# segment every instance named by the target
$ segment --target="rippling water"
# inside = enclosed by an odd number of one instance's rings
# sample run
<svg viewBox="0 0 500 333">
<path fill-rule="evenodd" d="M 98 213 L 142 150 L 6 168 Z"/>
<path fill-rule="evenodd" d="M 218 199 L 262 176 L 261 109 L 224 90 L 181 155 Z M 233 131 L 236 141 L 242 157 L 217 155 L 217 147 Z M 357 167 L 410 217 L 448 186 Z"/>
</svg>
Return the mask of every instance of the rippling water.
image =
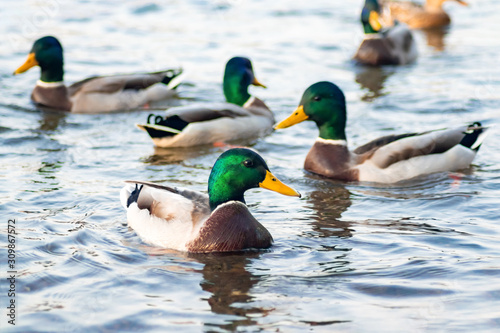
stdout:
<svg viewBox="0 0 500 333">
<path fill-rule="evenodd" d="M 362 1 L 254 1 L 246 0 L 118 2 L 39 0 L 2 0 L 0 93 L 1 223 L 0 228 L 2 277 L 7 275 L 7 219 L 17 220 L 17 326 L 7 325 L 7 282 L 2 278 L 0 327 L 2 331 L 90 332 L 129 331 L 212 331 L 349 332 L 496 331 L 500 326 L 500 133 L 494 126 L 471 168 L 460 173 L 432 175 L 390 186 L 327 181 L 303 172 L 303 160 L 317 134 L 314 124 L 305 123 L 252 142 L 278 177 L 303 193 L 302 199 L 284 197 L 268 191 L 252 190 L 245 196 L 252 212 L 272 233 L 276 244 L 269 250 L 255 253 L 222 255 L 191 255 L 146 246 L 126 225 L 126 215 L 119 202 L 119 191 L 125 179 L 142 179 L 205 190 L 211 166 L 222 150 L 214 147 L 169 151 L 154 148 L 147 136 L 132 125 L 144 121 L 148 113 L 138 112 L 98 115 L 69 115 L 38 111 L 29 103 L 30 92 L 39 75 L 36 69 L 14 78 L 10 73 L 24 61 L 34 39 L 50 33 L 60 38 L 65 48 L 66 82 L 72 82 L 93 74 L 152 70 L 181 65 L 189 72 L 188 85 L 181 87 L 179 105 L 190 100 L 223 100 L 220 84 L 225 61 L 236 54 L 251 57 L 258 79 L 269 86 L 267 90 L 252 88 L 252 93 L 266 101 L 281 120 L 296 106 L 304 89 L 318 80 L 332 80 L 344 90 L 348 103 L 348 138 L 353 147 L 387 133 L 434 129 L 477 120 L 493 126 L 500 116 L 500 39 L 498 35 L 499 2 L 492 0 L 472 0 L 469 8 L 448 4 L 455 24 L 442 36 L 416 32 L 420 54 L 417 64 L 399 68 L 365 69 L 349 62 L 363 35 L 358 19 Z"/>
</svg>

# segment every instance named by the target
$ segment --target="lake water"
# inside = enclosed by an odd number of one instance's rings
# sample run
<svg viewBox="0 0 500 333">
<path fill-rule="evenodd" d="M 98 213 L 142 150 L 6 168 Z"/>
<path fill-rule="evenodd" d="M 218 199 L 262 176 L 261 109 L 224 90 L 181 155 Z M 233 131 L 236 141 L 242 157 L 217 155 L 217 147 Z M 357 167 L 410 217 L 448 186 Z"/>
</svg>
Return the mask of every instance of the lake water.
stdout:
<svg viewBox="0 0 500 333">
<path fill-rule="evenodd" d="M 365 69 L 349 61 L 363 37 L 358 20 L 363 1 L 252 1 L 248 0 L 120 1 L 1 0 L 0 77 L 0 191 L 2 219 L 0 223 L 1 293 L 0 330 L 16 332 L 201 332 L 494 332 L 500 328 L 500 141 L 499 127 L 493 127 L 471 168 L 461 172 L 436 174 L 394 185 L 327 181 L 303 171 L 303 160 L 318 133 L 313 123 L 303 123 L 251 143 L 264 157 L 275 175 L 304 194 L 300 200 L 263 190 L 251 190 L 245 195 L 252 214 L 272 233 L 275 243 L 271 249 L 254 253 L 222 255 L 194 255 L 159 249 L 144 244 L 126 224 L 126 215 L 118 199 L 124 179 L 153 181 L 205 191 L 210 168 L 224 149 L 213 147 L 179 150 L 155 149 L 147 135 L 133 126 L 146 120 L 148 111 L 83 116 L 36 111 L 28 98 L 40 72 L 37 68 L 15 78 L 11 73 L 24 61 L 34 39 L 51 33 L 59 38 L 65 48 L 66 81 L 70 83 L 94 74 L 120 73 L 183 66 L 190 75 L 175 104 L 222 100 L 221 82 L 224 63 L 235 54 L 251 57 L 257 77 L 269 89 L 251 88 L 252 93 L 267 102 L 280 121 L 296 107 L 305 88 L 320 80 L 334 81 L 345 91 L 348 105 L 347 136 L 353 148 L 381 135 L 439 128 L 477 121 L 493 126 L 500 117 L 500 39 L 498 35 L 500 2 L 492 0 L 471 0 L 469 8 L 447 3 L 454 24 L 442 37 L 416 32 L 420 56 L 416 65 Z M 16 326 L 7 324 L 7 220 L 16 219 Z"/>
</svg>

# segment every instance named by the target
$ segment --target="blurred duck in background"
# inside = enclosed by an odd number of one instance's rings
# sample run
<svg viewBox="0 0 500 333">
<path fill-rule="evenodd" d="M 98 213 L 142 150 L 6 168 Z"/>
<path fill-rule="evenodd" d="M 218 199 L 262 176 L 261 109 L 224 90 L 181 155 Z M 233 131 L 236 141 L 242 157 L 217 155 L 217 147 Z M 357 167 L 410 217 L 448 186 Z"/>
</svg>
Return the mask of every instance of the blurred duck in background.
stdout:
<svg viewBox="0 0 500 333">
<path fill-rule="evenodd" d="M 389 24 L 391 24 L 395 21 L 403 22 L 413 29 L 428 29 L 437 28 L 449 25 L 451 22 L 451 17 L 443 10 L 443 4 L 447 1 L 452 1 L 464 6 L 468 6 L 467 2 L 460 0 L 426 0 L 425 6 L 413 2 L 405 1 L 397 1 L 383 0 L 381 4 L 383 8 L 382 13 L 383 20 Z"/>
<path fill-rule="evenodd" d="M 247 88 L 251 85 L 266 87 L 255 78 L 251 61 L 244 57 L 234 57 L 227 62 L 223 80 L 223 91 L 226 99 L 226 103 L 206 103 L 172 108 L 167 110 L 164 116 L 149 115 L 147 124 L 137 124 L 140 129 L 147 131 L 156 146 L 165 148 L 176 147 L 186 147 L 254 138 L 270 133 L 275 122 L 274 115 L 264 102 L 257 98 L 250 95 Z"/>
<path fill-rule="evenodd" d="M 171 98 L 175 95 L 174 89 L 181 83 L 180 75 L 183 70 L 177 69 L 171 69 L 159 72 L 130 74 L 106 76 L 94 76 L 75 83 L 68 87 L 64 84 L 63 53 L 62 45 L 55 37 L 45 36 L 35 41 L 25 63 L 15 71 L 14 75 L 23 73 L 35 66 L 39 66 L 41 70 L 41 76 L 31 94 L 32 101 L 38 106 L 76 113 L 97 113 L 132 110 L 140 108 L 147 104 Z"/>
<path fill-rule="evenodd" d="M 377 0 L 366 0 L 361 15 L 361 21 L 364 29 L 365 37 L 355 54 L 354 59 L 361 64 L 374 66 L 385 65 L 403 65 L 411 63 L 415 61 L 418 54 L 416 44 L 412 34 L 408 27 L 404 24 L 396 22 L 394 25 L 387 27 L 382 26 L 380 19 L 381 8 Z"/>
</svg>

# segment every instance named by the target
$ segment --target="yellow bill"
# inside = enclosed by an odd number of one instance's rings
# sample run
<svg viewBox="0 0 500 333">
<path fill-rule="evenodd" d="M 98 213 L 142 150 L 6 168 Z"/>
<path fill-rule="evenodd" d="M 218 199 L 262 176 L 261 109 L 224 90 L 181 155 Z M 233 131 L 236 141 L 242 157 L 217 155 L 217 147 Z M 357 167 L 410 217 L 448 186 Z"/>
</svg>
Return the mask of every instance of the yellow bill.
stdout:
<svg viewBox="0 0 500 333">
<path fill-rule="evenodd" d="M 379 14 L 375 11 L 371 11 L 370 14 L 369 19 L 369 23 L 372 28 L 376 31 L 379 31 L 382 27 L 381 22 L 380 24 Z"/>
<path fill-rule="evenodd" d="M 300 105 L 289 117 L 285 119 L 275 126 L 275 129 L 281 129 L 289 127 L 304 121 L 308 119 L 309 117 L 305 113 L 302 105 Z"/>
<path fill-rule="evenodd" d="M 262 88 L 267 88 L 264 84 L 260 83 L 254 76 L 254 79 L 252 83 L 252 85 L 257 86 L 264 87 Z"/>
<path fill-rule="evenodd" d="M 24 64 L 19 67 L 19 68 L 15 70 L 13 74 L 15 75 L 20 74 L 25 72 L 29 69 L 35 66 L 38 66 L 39 64 L 36 59 L 35 57 L 35 53 L 29 53 L 28 57 Z"/>
<path fill-rule="evenodd" d="M 281 194 L 289 196 L 296 196 L 301 197 L 300 193 L 296 191 L 292 188 L 286 185 L 276 178 L 271 172 L 267 170 L 265 180 L 258 184 L 262 188 L 263 188 L 280 193 Z"/>
</svg>

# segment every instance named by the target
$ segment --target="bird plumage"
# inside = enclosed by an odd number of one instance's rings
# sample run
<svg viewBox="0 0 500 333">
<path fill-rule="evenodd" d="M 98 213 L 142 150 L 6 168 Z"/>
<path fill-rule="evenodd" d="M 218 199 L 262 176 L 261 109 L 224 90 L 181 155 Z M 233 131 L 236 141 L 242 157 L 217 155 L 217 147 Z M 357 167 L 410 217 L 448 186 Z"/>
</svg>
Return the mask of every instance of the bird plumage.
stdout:
<svg viewBox="0 0 500 333">
<path fill-rule="evenodd" d="M 209 178 L 208 195 L 194 191 L 138 181 L 131 181 L 123 188 L 120 194 L 121 203 L 127 211 L 128 224 L 145 242 L 157 246 L 191 252 L 219 252 L 236 251 L 252 248 L 266 248 L 272 245 L 273 239 L 268 230 L 254 218 L 246 206 L 243 194 L 246 190 L 257 187 L 269 189 L 285 195 L 300 196 L 299 193 L 282 183 L 272 175 L 263 159 L 253 150 L 239 148 L 229 150 L 222 154 L 215 163 Z"/>
<path fill-rule="evenodd" d="M 361 15 L 361 21 L 363 25 L 365 36 L 354 56 L 354 60 L 361 64 L 373 66 L 386 65 L 403 65 L 411 63 L 415 61 L 418 55 L 415 39 L 406 25 L 400 23 L 385 27 L 380 22 L 379 17 L 381 9 L 377 0 L 366 0 Z"/>
<path fill-rule="evenodd" d="M 452 22 L 450 17 L 443 8 L 443 3 L 450 0 L 427 0 L 424 6 L 423 5 L 408 1 L 394 1 L 386 0 L 381 2 L 382 8 L 382 19 L 389 24 L 397 20 L 406 24 L 412 29 L 429 29 L 438 28 L 449 25 Z M 469 5 L 465 1 L 459 0 L 452 0 L 455 2 L 465 6 Z"/>
<path fill-rule="evenodd" d="M 62 44 L 54 37 L 46 36 L 35 41 L 26 62 L 13 73 L 20 74 L 35 66 L 39 66 L 41 70 L 41 75 L 32 92 L 31 99 L 36 105 L 57 110 L 79 113 L 96 113 L 131 110 L 140 108 L 147 104 L 164 100 L 172 97 L 176 94 L 173 89 L 180 83 L 177 79 L 182 72 L 179 68 L 156 72 L 91 77 L 68 86 L 64 85 L 63 52 Z"/>
<path fill-rule="evenodd" d="M 271 132 L 275 121 L 273 113 L 264 102 L 248 93 L 248 86 L 252 84 L 262 86 L 255 78 L 250 60 L 243 57 L 234 57 L 228 61 L 224 75 L 223 88 L 226 99 L 226 103 L 207 103 L 171 108 L 162 116 L 155 116 L 153 123 L 151 114 L 148 118 L 148 124 L 137 124 L 140 129 L 147 131 L 156 146 L 161 147 L 184 147 L 246 139 L 257 138 Z"/>
<path fill-rule="evenodd" d="M 304 169 L 331 178 L 349 181 L 364 181 L 388 183 L 392 183 L 430 173 L 460 170 L 468 167 L 476 155 L 485 135 L 486 128 L 482 127 L 480 123 L 449 129 L 387 136 L 376 139 L 352 151 L 348 150 L 345 132 L 346 116 L 345 98 L 341 90 L 334 84 L 330 82 L 319 82 L 309 87 L 304 93 L 299 106 L 292 115 L 277 125 L 276 129 L 285 128 L 305 120 L 311 120 L 316 122 L 321 134 L 305 158 Z"/>
</svg>

